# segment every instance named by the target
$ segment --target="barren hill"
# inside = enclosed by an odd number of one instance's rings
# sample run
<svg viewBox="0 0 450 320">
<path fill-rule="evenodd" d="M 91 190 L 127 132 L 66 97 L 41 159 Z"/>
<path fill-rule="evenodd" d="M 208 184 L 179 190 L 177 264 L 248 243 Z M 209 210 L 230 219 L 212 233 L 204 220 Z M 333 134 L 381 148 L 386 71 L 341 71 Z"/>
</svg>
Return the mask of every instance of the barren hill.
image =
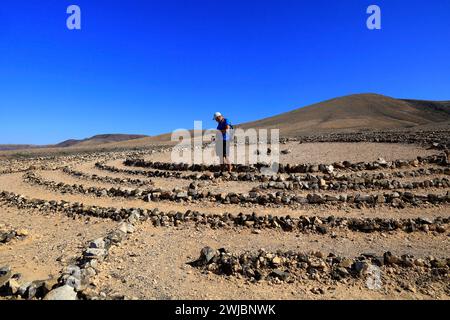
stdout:
<svg viewBox="0 0 450 320">
<path fill-rule="evenodd" d="M 101 135 L 96 135 L 92 137 L 80 140 L 74 139 L 67 140 L 57 144 L 51 145 L 34 145 L 22 144 L 24 145 L 16 144 L 0 144 L 0 151 L 16 150 L 37 149 L 59 148 L 80 147 L 85 147 L 96 146 L 111 143 L 115 143 L 125 141 L 130 141 L 147 137 L 146 135 L 120 134 L 103 134 Z"/>
<path fill-rule="evenodd" d="M 71 139 L 72 140 L 67 140 L 54 146 L 56 147 L 70 147 L 77 146 L 75 147 L 91 146 L 104 144 L 114 142 L 118 142 L 138 139 L 148 137 L 144 135 L 120 134 L 105 134 L 101 135 L 96 135 L 92 137 L 85 139 L 81 140 L 77 140 Z"/>
<path fill-rule="evenodd" d="M 299 134 L 338 131 L 374 130 L 408 128 L 450 121 L 450 102 L 425 101 L 415 100 L 402 100 L 375 94 L 358 94 L 333 99 L 268 118 L 240 125 L 241 128 L 279 128 L 282 135 L 295 135 Z"/>
</svg>

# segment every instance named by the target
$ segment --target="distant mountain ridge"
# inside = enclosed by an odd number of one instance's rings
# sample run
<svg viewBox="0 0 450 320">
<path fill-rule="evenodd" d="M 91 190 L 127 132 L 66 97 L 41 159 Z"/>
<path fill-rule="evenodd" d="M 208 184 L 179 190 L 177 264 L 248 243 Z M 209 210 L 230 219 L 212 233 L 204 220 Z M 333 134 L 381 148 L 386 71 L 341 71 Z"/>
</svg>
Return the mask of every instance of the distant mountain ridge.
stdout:
<svg viewBox="0 0 450 320">
<path fill-rule="evenodd" d="M 40 147 L 35 145 L 17 144 L 6 144 L 4 145 L 0 145 L 0 151 L 18 150 L 34 148 L 38 148 Z"/>
<path fill-rule="evenodd" d="M 40 146 L 34 145 L 0 145 L 0 150 L 18 150 L 36 148 L 59 148 L 80 147 L 100 145 L 109 143 L 125 141 L 149 137 L 145 135 L 129 134 L 102 134 L 100 135 L 96 135 L 89 138 L 79 140 L 75 139 L 66 140 L 60 143 L 52 145 L 44 145 Z"/>
<path fill-rule="evenodd" d="M 102 144 L 114 142 L 118 142 L 131 140 L 143 138 L 148 136 L 144 135 L 126 134 L 102 134 L 100 135 L 96 135 L 92 137 L 80 140 L 72 139 L 67 140 L 57 144 L 53 147 L 65 147 L 82 146 Z"/>
<path fill-rule="evenodd" d="M 281 136 L 292 136 L 334 132 L 347 132 L 373 130 L 385 130 L 415 128 L 422 130 L 426 130 L 438 128 L 450 128 L 450 101 L 434 101 L 407 99 L 397 99 L 382 95 L 369 93 L 370 94 L 358 94 L 345 96 L 332 99 L 263 119 L 237 125 L 236 127 L 245 129 L 249 128 L 262 129 L 280 129 Z M 17 145 L 0 145 L 0 150 L 18 150 L 30 148 L 69 148 L 110 145 L 126 147 L 135 145 L 140 146 L 155 142 L 161 143 L 170 141 L 171 137 L 170 133 L 154 136 L 123 134 L 103 134 L 80 140 L 73 139 L 64 141 L 55 145 L 45 146 Z M 239 123 L 239 119 L 232 119 L 234 123 Z"/>
</svg>

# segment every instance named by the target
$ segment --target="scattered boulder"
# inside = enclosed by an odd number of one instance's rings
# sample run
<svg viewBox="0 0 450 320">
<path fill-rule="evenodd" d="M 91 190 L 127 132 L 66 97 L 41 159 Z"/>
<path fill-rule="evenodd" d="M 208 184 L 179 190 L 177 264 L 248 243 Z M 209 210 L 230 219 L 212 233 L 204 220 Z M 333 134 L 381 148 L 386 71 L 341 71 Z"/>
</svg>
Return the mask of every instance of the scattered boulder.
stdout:
<svg viewBox="0 0 450 320">
<path fill-rule="evenodd" d="M 47 294 L 44 298 L 44 300 L 77 300 L 77 294 L 72 286 L 66 285 L 54 289 Z"/>
<path fill-rule="evenodd" d="M 119 224 L 118 229 L 119 230 L 126 234 L 129 233 L 133 233 L 135 230 L 134 226 L 132 224 L 124 222 L 123 222 Z"/>
<path fill-rule="evenodd" d="M 188 263 L 189 264 L 193 266 L 205 266 L 209 264 L 215 257 L 216 255 L 216 251 L 210 247 L 205 247 L 201 249 L 200 253 L 200 257 L 196 260 L 192 262 Z"/>
<path fill-rule="evenodd" d="M 0 267 L 0 288 L 2 287 L 8 282 L 12 275 L 10 266 L 2 266 L 4 267 Z"/>
</svg>

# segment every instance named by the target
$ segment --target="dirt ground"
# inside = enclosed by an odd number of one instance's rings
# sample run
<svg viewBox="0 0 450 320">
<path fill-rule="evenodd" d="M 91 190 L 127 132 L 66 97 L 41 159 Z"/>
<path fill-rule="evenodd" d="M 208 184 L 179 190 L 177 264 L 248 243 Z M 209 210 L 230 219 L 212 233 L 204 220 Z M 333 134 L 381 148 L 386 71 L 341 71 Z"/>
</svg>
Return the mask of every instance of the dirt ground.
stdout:
<svg viewBox="0 0 450 320">
<path fill-rule="evenodd" d="M 303 284 L 298 283 L 278 285 L 267 283 L 252 284 L 242 279 L 230 279 L 224 276 L 218 276 L 211 274 L 203 274 L 185 263 L 194 260 L 199 256 L 198 249 L 208 245 L 214 248 L 224 247 L 234 252 L 238 252 L 263 248 L 269 251 L 284 250 L 306 251 L 315 250 L 334 253 L 345 256 L 356 256 L 362 252 L 381 254 L 390 250 L 395 253 L 410 252 L 419 258 L 431 255 L 449 255 L 450 242 L 447 235 L 432 237 L 424 235 L 410 235 L 403 233 L 388 235 L 370 235 L 347 233 L 341 233 L 334 239 L 328 236 L 296 234 L 269 230 L 258 234 L 253 234 L 248 230 L 197 230 L 193 228 L 184 228 L 179 230 L 159 229 L 145 224 L 141 230 L 119 247 L 114 249 L 112 260 L 102 266 L 98 281 L 102 290 L 109 293 L 124 294 L 141 299 L 296 299 L 396 299 L 445 298 L 445 296 L 432 297 L 420 294 L 412 294 L 404 290 L 399 292 L 389 283 L 379 292 L 369 290 L 361 283 L 347 287 L 338 283 L 327 287 L 326 294 L 318 296 L 310 292 L 310 289 L 319 285 L 313 281 L 307 281 Z"/>
<path fill-rule="evenodd" d="M 422 232 L 407 233 L 403 231 L 364 233 L 340 229 L 333 234 L 313 234 L 267 229 L 257 233 L 245 228 L 215 228 L 188 224 L 178 227 L 156 227 L 146 220 L 120 245 L 111 247 L 109 257 L 99 265 L 94 283 L 97 291 L 109 297 L 116 295 L 142 299 L 450 299 L 450 281 L 440 281 L 412 290 L 405 289 L 402 283 L 406 282 L 416 288 L 416 274 L 396 274 L 383 269 L 383 287 L 379 290 L 370 290 L 362 279 L 350 279 L 346 281 L 333 281 L 303 280 L 299 282 L 275 284 L 267 281 L 254 283 L 245 278 L 206 273 L 187 264 L 197 258 L 202 247 L 222 248 L 239 253 L 261 249 L 306 252 L 315 250 L 353 258 L 365 253 L 382 254 L 389 251 L 398 255 L 409 254 L 418 258 L 435 257 L 450 258 L 450 233 Z M 0 267 L 7 265 L 29 281 L 57 277 L 65 266 L 75 261 L 88 241 L 103 236 L 117 226 L 117 222 L 107 219 L 84 217 L 69 218 L 63 213 L 53 213 L 27 209 L 22 210 L 0 201 L 0 224 L 28 230 L 29 235 L 21 240 L 16 239 L 0 246 Z M 195 210 L 204 213 L 254 213 L 281 216 L 319 216 L 388 218 L 392 219 L 450 217 L 450 204 L 409 206 L 402 209 L 387 206 L 355 208 L 329 205 L 295 207 L 230 204 L 199 200 L 191 203 L 170 201 L 148 202 L 138 199 L 63 193 L 24 181 L 22 172 L 0 174 L 0 191 L 8 191 L 29 198 L 83 203 L 88 206 L 159 209 L 165 212 Z M 405 160 L 435 154 L 437 150 L 428 150 L 412 145 L 364 143 L 289 143 L 281 146 L 281 150 L 291 149 L 291 153 L 281 156 L 281 162 L 294 164 L 303 163 L 318 163 L 374 161 L 381 157 L 388 161 L 399 159 Z M 76 159 L 71 163 L 64 162 L 58 170 L 33 170 L 45 180 L 72 185 L 81 184 L 86 187 L 120 187 L 129 189 L 134 187 L 74 177 L 62 171 L 62 167 L 68 165 L 74 170 L 103 177 L 142 179 L 162 189 L 187 188 L 191 180 L 172 178 L 150 178 L 101 170 L 94 166 L 97 161 L 122 169 L 131 169 L 123 164 L 125 155 L 114 160 L 110 153 L 87 161 Z M 260 182 L 211 181 L 202 188 L 212 192 L 229 192 L 246 193 Z M 170 162 L 170 152 L 146 154 L 145 160 Z M 422 188 L 414 192 L 446 194 L 450 188 Z M 448 177 L 438 174 L 429 176 L 397 179 L 403 181 L 412 181 Z M 389 169 L 381 169 L 370 173 L 396 171 Z M 379 190 L 367 189 L 364 194 L 375 193 Z M 411 171 L 417 168 L 407 168 L 400 171 Z M 303 196 L 309 192 L 295 191 Z M 325 194 L 340 194 L 337 190 Z M 346 194 L 353 194 L 358 192 L 349 190 Z M 322 288 L 318 295 L 316 288 Z M 437 167 L 429 164 L 426 168 Z"/>
<path fill-rule="evenodd" d="M 21 274 L 26 281 L 30 281 L 52 277 L 58 277 L 61 270 L 69 261 L 74 259 L 79 256 L 81 248 L 90 240 L 103 235 L 114 226 L 113 222 L 95 218 L 81 218 L 73 219 L 57 214 L 44 214 L 27 210 L 20 210 L 4 207 L 0 209 L 0 224 L 7 224 L 12 226 L 17 229 L 24 229 L 28 231 L 29 235 L 23 240 L 18 240 L 5 244 L 0 244 L 0 266 L 7 265 L 11 266 L 14 272 Z"/>
<path fill-rule="evenodd" d="M 425 150 L 420 147 L 412 145 L 402 145 L 382 143 L 309 143 L 288 142 L 280 145 L 279 149 L 280 153 L 279 158 L 280 163 L 298 164 L 303 163 L 317 164 L 321 163 L 325 164 L 343 161 L 357 162 L 374 161 L 379 158 L 383 158 L 387 161 L 391 161 L 399 159 L 407 160 L 414 159 L 418 156 L 425 156 L 435 154 L 434 150 Z M 168 151 L 167 152 L 155 153 L 144 158 L 149 161 L 171 162 L 172 152 Z M 250 154 L 249 149 L 256 151 L 256 146 L 246 147 L 246 155 Z M 204 151 L 205 154 L 214 153 L 213 148 L 211 147 Z M 291 150 L 290 154 L 280 154 L 285 150 Z"/>
</svg>

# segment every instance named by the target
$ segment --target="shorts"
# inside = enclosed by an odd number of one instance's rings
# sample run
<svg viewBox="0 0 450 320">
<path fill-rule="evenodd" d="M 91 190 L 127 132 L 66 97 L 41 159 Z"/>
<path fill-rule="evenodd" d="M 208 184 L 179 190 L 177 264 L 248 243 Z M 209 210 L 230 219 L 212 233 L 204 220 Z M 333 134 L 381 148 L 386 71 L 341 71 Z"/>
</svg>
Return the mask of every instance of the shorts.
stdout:
<svg viewBox="0 0 450 320">
<path fill-rule="evenodd" d="M 216 151 L 217 155 L 221 158 L 227 157 L 228 158 L 230 154 L 230 141 L 223 141 L 220 143 L 216 143 Z M 222 146 L 219 145 L 223 144 L 222 145 Z"/>
<path fill-rule="evenodd" d="M 222 157 L 226 157 L 228 158 L 230 154 L 230 142 L 228 141 L 223 141 L 222 153 Z"/>
</svg>

